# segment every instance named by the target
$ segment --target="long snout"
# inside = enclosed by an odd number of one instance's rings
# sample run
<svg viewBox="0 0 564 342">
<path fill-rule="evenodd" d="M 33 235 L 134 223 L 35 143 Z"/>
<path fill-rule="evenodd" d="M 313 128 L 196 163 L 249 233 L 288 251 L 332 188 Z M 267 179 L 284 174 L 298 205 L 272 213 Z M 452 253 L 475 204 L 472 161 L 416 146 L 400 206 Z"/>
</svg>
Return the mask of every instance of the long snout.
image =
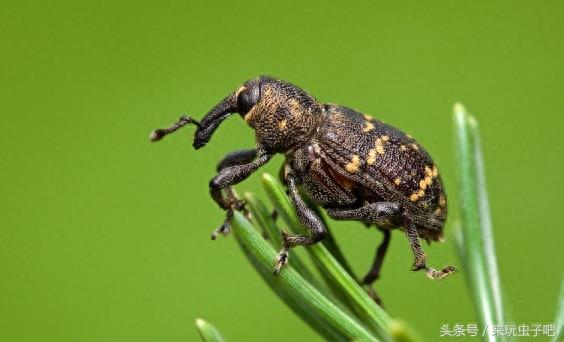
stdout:
<svg viewBox="0 0 564 342">
<path fill-rule="evenodd" d="M 214 132 L 224 120 L 232 114 L 237 112 L 237 101 L 234 92 L 220 102 L 206 114 L 200 122 L 199 126 L 195 132 L 193 145 L 195 149 L 199 149 L 208 143 Z"/>
</svg>

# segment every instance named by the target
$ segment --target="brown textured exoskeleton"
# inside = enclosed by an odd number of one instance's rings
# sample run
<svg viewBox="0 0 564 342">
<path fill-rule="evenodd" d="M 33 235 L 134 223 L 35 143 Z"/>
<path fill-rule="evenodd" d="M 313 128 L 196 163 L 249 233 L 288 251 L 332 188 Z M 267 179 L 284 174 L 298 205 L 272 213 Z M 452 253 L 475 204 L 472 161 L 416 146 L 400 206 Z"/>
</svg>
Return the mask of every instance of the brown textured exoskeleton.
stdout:
<svg viewBox="0 0 564 342">
<path fill-rule="evenodd" d="M 275 274 L 287 261 L 289 249 L 296 246 L 316 244 L 327 235 L 326 228 L 318 216 L 306 204 L 298 192 L 300 187 L 316 203 L 325 208 L 329 216 L 337 220 L 354 220 L 376 225 L 385 235 L 378 249 L 372 268 L 363 280 L 363 284 L 370 284 L 378 278 L 382 262 L 390 240 L 390 229 L 398 228 L 405 232 L 415 257 L 412 270 L 425 270 L 429 278 L 443 278 L 455 270 L 451 265 L 438 270 L 426 266 L 426 258 L 419 241 L 420 237 L 432 242 L 441 240 L 447 209 L 443 185 L 436 166 L 426 151 L 413 139 L 399 130 L 369 116 L 361 114 L 349 108 L 332 104 L 322 104 L 306 92 L 291 84 L 265 75 L 246 82 L 212 109 L 200 122 L 185 116 L 169 128 L 156 130 L 151 135 L 151 140 L 155 141 L 187 124 L 197 125 L 193 145 L 197 150 L 206 144 L 222 121 L 234 113 L 239 113 L 250 127 L 255 130 L 257 145 L 255 149 L 237 151 L 227 155 L 218 165 L 218 173 L 209 183 L 211 196 L 227 214 L 226 222 L 211 236 L 228 231 L 233 210 L 240 210 L 245 204 L 232 195 L 230 187 L 242 181 L 270 160 L 275 153 L 282 153 L 286 156 L 283 175 L 291 199 L 300 221 L 309 231 L 309 235 L 283 234 L 283 246 L 276 260 Z"/>
</svg>

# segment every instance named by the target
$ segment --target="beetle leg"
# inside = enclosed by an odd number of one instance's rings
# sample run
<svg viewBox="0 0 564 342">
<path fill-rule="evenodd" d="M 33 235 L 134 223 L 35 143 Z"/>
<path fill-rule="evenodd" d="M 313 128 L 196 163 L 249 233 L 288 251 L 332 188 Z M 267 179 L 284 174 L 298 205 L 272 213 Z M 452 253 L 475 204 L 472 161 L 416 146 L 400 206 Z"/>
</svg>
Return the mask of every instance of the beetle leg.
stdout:
<svg viewBox="0 0 564 342">
<path fill-rule="evenodd" d="M 327 210 L 328 215 L 333 218 L 339 220 L 356 220 L 368 223 L 374 223 L 381 226 L 387 226 L 397 223 L 401 216 L 401 209 L 399 204 L 392 202 L 374 202 L 359 208 L 347 210 L 339 209 L 331 209 Z M 382 301 L 375 291 L 371 286 L 379 277 L 384 258 L 388 248 L 391 237 L 390 229 L 378 229 L 383 232 L 384 236 L 382 241 L 378 247 L 376 253 L 371 269 L 362 280 L 362 285 L 366 285 L 369 294 L 377 304 L 382 305 Z"/>
<path fill-rule="evenodd" d="M 414 254 L 415 260 L 412 269 L 413 271 L 417 271 L 422 269 L 426 269 L 426 275 L 431 279 L 440 279 L 444 278 L 450 274 L 455 272 L 457 270 L 452 266 L 446 266 L 441 270 L 437 270 L 433 268 L 426 265 L 426 256 L 421 247 L 416 229 L 414 225 L 408 225 L 406 228 L 406 234 Z"/>
<path fill-rule="evenodd" d="M 233 166 L 245 164 L 252 162 L 256 158 L 257 154 L 257 149 L 245 149 L 241 150 L 234 151 L 228 154 L 218 163 L 217 168 L 218 172 L 228 167 Z"/>
<path fill-rule="evenodd" d="M 288 172 L 285 178 L 287 182 L 290 198 L 295 209 L 300 223 L 309 231 L 310 235 L 295 235 L 282 231 L 283 239 L 283 247 L 276 259 L 276 266 L 273 274 L 279 273 L 281 269 L 288 261 L 288 250 L 296 246 L 312 245 L 324 239 L 327 235 L 327 231 L 322 221 L 313 210 L 309 208 L 300 195 L 297 188 L 295 176 L 291 173 Z"/>
<path fill-rule="evenodd" d="M 368 285 L 372 284 L 375 281 L 380 278 L 380 273 L 381 267 L 391 239 L 391 234 L 390 230 L 384 229 L 380 229 L 384 235 L 382 241 L 378 247 L 376 253 L 372 266 L 370 270 L 363 279 L 362 283 Z"/>
<path fill-rule="evenodd" d="M 380 271 L 391 239 L 391 234 L 390 230 L 384 229 L 378 229 L 383 232 L 384 236 L 381 242 L 376 251 L 373 263 L 369 271 L 362 280 L 362 284 L 368 286 L 368 290 L 369 294 L 374 300 L 377 304 L 382 305 L 382 301 L 375 291 L 371 286 L 375 281 L 379 279 L 380 275 Z"/>
<path fill-rule="evenodd" d="M 272 154 L 264 152 L 261 148 L 256 153 L 258 157 L 254 160 L 246 164 L 235 165 L 227 166 L 221 168 L 222 164 L 227 165 L 230 163 L 228 162 L 220 163 L 218 168 L 220 170 L 216 176 L 212 178 L 209 184 L 210 188 L 210 193 L 212 197 L 220 207 L 227 210 L 232 205 L 232 201 L 223 197 L 222 190 L 232 185 L 234 185 L 242 181 L 248 177 L 272 158 Z"/>
<path fill-rule="evenodd" d="M 226 201 L 232 203 L 227 211 L 225 220 L 221 226 L 213 231 L 211 236 L 214 241 L 219 234 L 226 235 L 230 232 L 229 222 L 233 214 L 233 209 L 238 210 L 242 210 L 246 202 L 235 197 L 235 195 L 231 186 L 227 186 L 225 189 Z M 232 152 L 226 155 L 217 165 L 217 171 L 219 172 L 227 167 L 245 164 L 252 162 L 256 158 L 257 154 L 256 149 L 246 149 Z"/>
<path fill-rule="evenodd" d="M 415 227 L 411 225 L 405 228 L 406 235 L 410 244 L 415 259 L 412 267 L 412 271 L 417 271 L 426 268 L 426 259 L 427 257 L 423 250 L 419 241 L 418 235 Z"/>
<path fill-rule="evenodd" d="M 351 209 L 328 209 L 327 212 L 329 216 L 337 220 L 355 220 L 370 223 L 374 223 L 380 226 L 389 226 L 397 223 L 401 216 L 401 208 L 399 204 L 394 202 L 374 202 L 359 208 Z"/>
<path fill-rule="evenodd" d="M 223 224 L 216 230 L 212 234 L 212 239 L 214 239 L 218 233 L 226 233 L 229 229 L 229 221 L 233 214 L 233 210 L 241 210 L 245 203 L 236 199 L 231 190 L 231 186 L 236 184 L 242 181 L 248 177 L 269 160 L 273 156 L 259 148 L 256 152 L 257 158 L 249 163 L 240 165 L 231 165 L 236 158 L 229 158 L 229 156 L 222 162 L 218 165 L 219 173 L 209 182 L 210 192 L 211 196 L 221 208 L 227 211 L 226 218 Z M 252 153 L 247 151 L 236 155 L 240 162 L 244 162 L 244 157 L 251 159 Z M 229 196 L 224 196 L 223 190 L 227 190 Z M 219 169 L 223 166 L 225 168 Z"/>
</svg>

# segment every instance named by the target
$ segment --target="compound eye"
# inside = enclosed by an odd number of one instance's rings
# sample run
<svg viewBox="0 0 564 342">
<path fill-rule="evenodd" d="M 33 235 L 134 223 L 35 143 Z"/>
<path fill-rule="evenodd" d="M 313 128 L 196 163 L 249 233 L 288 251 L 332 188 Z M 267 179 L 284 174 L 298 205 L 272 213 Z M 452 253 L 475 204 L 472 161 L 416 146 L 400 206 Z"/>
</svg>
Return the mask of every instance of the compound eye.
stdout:
<svg viewBox="0 0 564 342">
<path fill-rule="evenodd" d="M 238 112 L 241 114 L 246 114 L 258 102 L 260 93 L 260 88 L 258 82 L 249 82 L 242 87 L 243 88 L 239 93 L 237 98 L 237 102 Z"/>
</svg>

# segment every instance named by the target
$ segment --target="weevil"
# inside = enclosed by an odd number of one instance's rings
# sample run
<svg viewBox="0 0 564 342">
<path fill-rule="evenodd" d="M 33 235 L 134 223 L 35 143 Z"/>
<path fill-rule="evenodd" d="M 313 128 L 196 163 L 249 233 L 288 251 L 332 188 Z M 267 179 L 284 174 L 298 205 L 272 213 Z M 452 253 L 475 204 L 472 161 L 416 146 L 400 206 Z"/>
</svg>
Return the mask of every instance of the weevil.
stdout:
<svg viewBox="0 0 564 342">
<path fill-rule="evenodd" d="M 435 163 L 425 149 L 410 136 L 384 122 L 341 105 L 321 103 L 305 91 L 291 83 L 267 76 L 261 76 L 246 82 L 216 105 L 199 121 L 185 115 L 168 128 L 155 130 L 150 137 L 150 141 L 156 141 L 188 124 L 197 125 L 192 146 L 197 150 L 205 146 L 221 123 L 234 113 L 238 113 L 255 132 L 256 148 L 236 151 L 227 155 L 218 165 L 216 174 L 209 183 L 211 197 L 226 213 L 226 220 L 212 236 L 227 232 L 233 211 L 242 209 L 245 203 L 233 196 L 231 187 L 247 178 L 278 153 L 285 154 L 282 176 L 290 198 L 299 219 L 310 234 L 297 236 L 283 231 L 283 246 L 275 261 L 275 275 L 288 261 L 288 252 L 292 247 L 316 244 L 326 237 L 327 231 L 321 219 L 306 203 L 301 193 L 307 194 L 313 202 L 324 208 L 329 217 L 338 220 L 353 220 L 376 226 L 383 234 L 383 239 L 378 247 L 371 269 L 361 282 L 369 286 L 379 277 L 380 269 L 390 241 L 392 228 L 405 232 L 414 256 L 412 271 L 425 270 L 429 278 L 443 278 L 455 271 L 454 267 L 448 266 L 438 270 L 428 266 L 419 238 L 430 241 L 441 241 L 447 213 L 447 202 L 440 174 Z"/>
</svg>

